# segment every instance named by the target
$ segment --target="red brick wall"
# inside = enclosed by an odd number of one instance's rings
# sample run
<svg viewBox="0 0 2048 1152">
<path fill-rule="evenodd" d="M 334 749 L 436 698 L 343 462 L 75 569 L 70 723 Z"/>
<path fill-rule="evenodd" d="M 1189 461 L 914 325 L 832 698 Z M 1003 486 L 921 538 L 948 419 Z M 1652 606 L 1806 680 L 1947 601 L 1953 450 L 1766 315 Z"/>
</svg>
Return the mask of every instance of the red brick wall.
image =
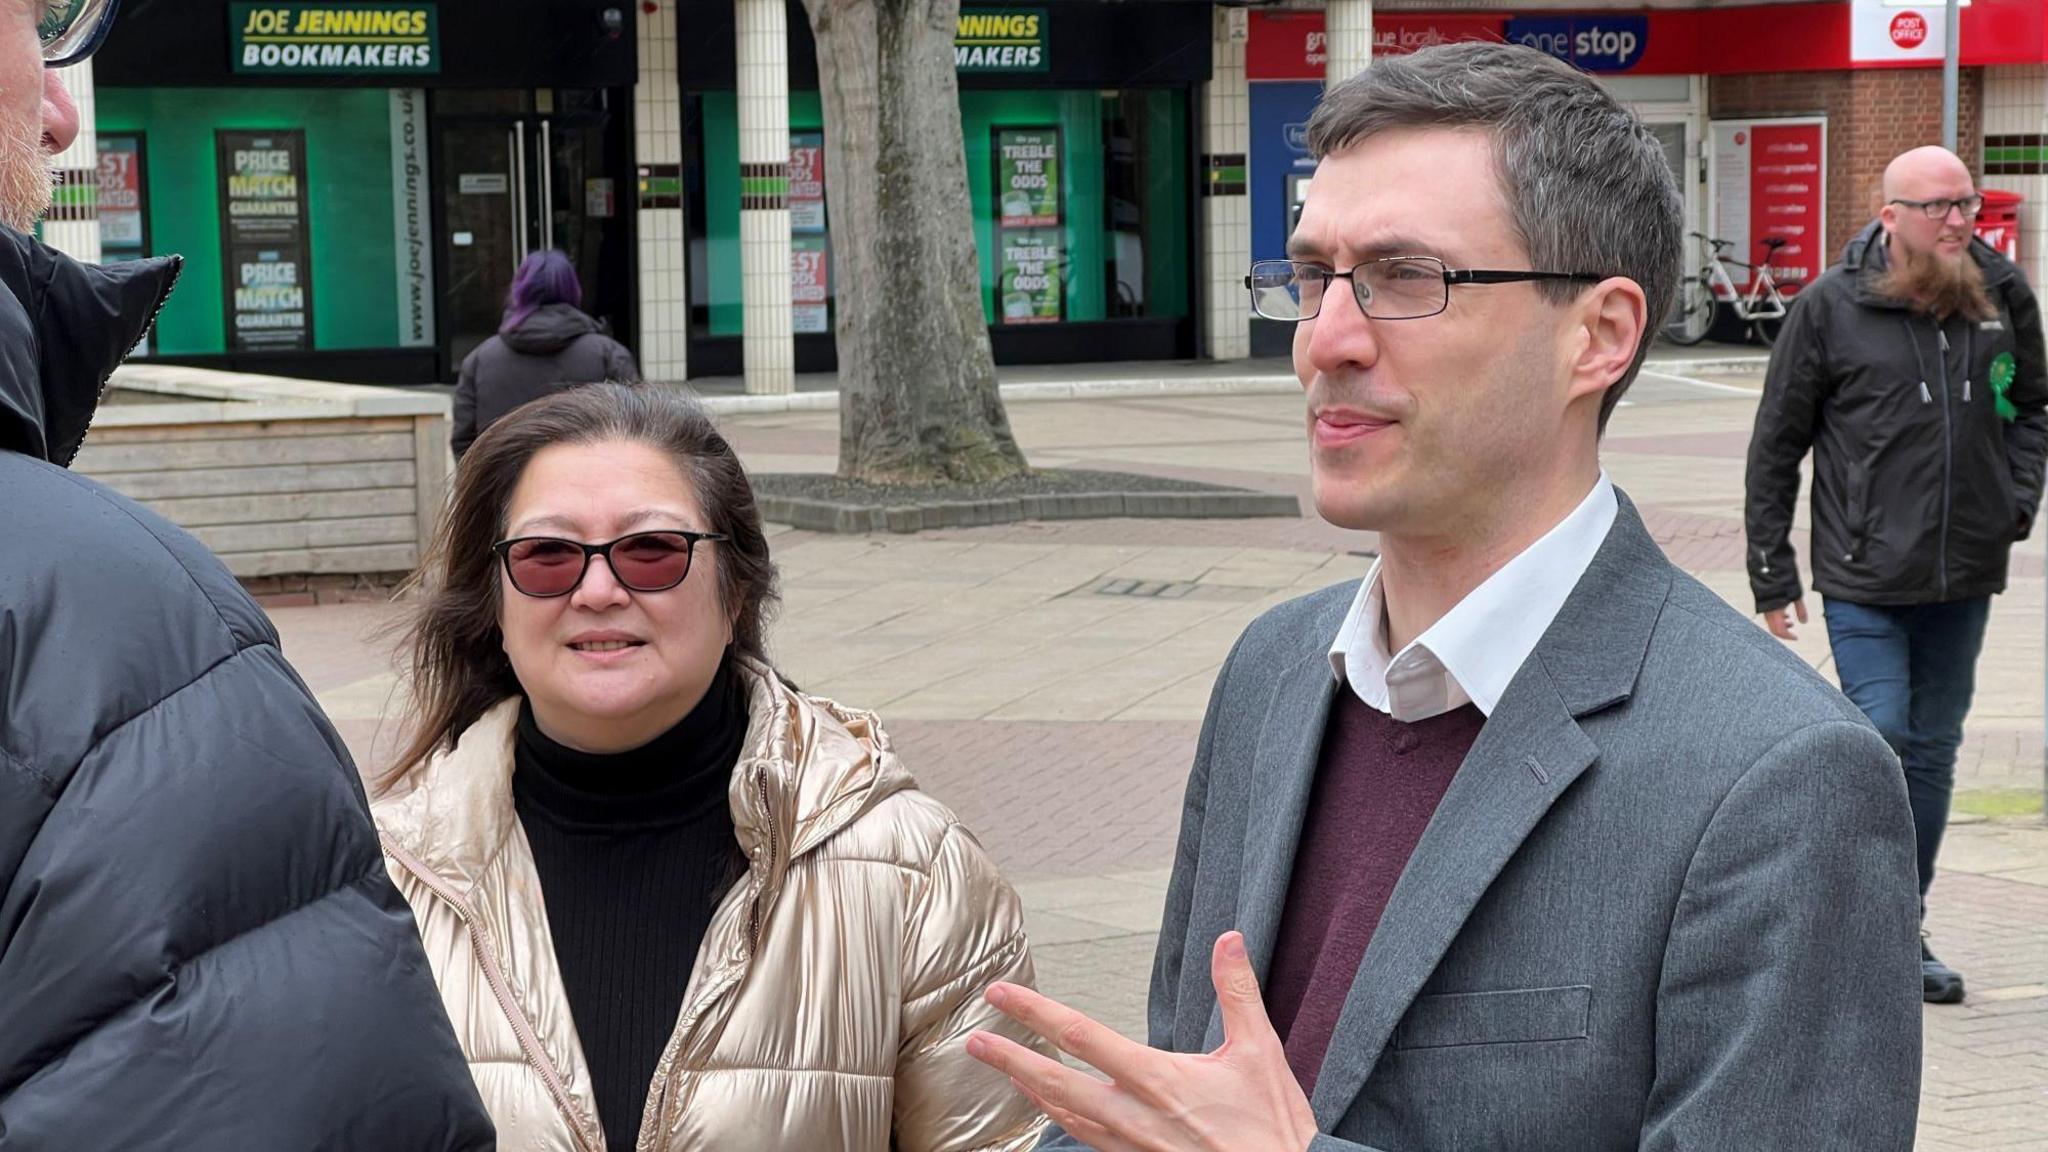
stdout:
<svg viewBox="0 0 2048 1152">
<path fill-rule="evenodd" d="M 1828 263 L 1833 263 L 1849 240 L 1878 213 L 1882 172 L 1893 157 L 1915 146 L 1941 143 L 1941 76 L 1937 69 L 1887 69 L 1710 77 L 1708 92 L 1710 118 L 1826 115 L 1827 119 Z M 1981 172 L 1982 69 L 1965 68 L 1959 76 L 1958 142 L 1962 157 L 1974 172 Z"/>
</svg>

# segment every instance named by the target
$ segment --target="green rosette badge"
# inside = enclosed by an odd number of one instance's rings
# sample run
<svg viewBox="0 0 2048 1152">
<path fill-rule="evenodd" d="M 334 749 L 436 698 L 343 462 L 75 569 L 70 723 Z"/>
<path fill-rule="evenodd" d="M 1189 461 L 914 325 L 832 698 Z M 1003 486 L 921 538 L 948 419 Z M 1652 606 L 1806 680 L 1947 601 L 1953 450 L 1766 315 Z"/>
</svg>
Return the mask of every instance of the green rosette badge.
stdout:
<svg viewBox="0 0 2048 1152">
<path fill-rule="evenodd" d="M 2017 410 L 2007 395 L 2016 375 L 2016 363 L 2012 352 L 2003 352 L 1996 356 L 1991 364 L 1990 381 L 1995 400 L 1995 411 L 2002 420 L 2009 423 L 2016 420 Z"/>
</svg>

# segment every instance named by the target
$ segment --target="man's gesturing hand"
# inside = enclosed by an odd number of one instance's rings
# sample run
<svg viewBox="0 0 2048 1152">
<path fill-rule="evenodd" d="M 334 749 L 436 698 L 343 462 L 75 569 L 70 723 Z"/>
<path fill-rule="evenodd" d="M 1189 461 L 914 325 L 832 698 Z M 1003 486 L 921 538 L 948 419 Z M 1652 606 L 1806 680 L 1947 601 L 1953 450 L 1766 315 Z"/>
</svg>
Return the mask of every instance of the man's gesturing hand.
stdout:
<svg viewBox="0 0 2048 1152">
<path fill-rule="evenodd" d="M 1133 1042 L 1083 1014 L 1029 990 L 1000 982 L 986 992 L 987 1002 L 1068 1053 L 1107 1074 L 1103 1082 L 991 1033 L 978 1032 L 968 1040 L 969 1054 L 1009 1076 L 1014 1085 L 1074 1137 L 1103 1152 L 1302 1152 L 1317 1132 L 1310 1106 L 1287 1062 L 1282 1044 L 1267 1016 L 1241 934 L 1232 931 L 1217 939 L 1211 969 L 1225 1033 L 1224 1043 L 1212 1053 L 1193 1055 L 1162 1052 Z"/>
</svg>

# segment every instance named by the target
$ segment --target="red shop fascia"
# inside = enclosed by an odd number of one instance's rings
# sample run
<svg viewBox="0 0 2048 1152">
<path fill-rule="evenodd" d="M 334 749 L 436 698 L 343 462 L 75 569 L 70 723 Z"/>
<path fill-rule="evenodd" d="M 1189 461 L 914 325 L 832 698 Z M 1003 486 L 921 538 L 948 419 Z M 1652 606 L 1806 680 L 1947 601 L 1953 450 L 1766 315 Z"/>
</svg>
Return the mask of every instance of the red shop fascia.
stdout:
<svg viewBox="0 0 2048 1152">
<path fill-rule="evenodd" d="M 1939 59 L 1858 59 L 1852 49 L 1853 4 L 1837 0 L 1829 2 L 1702 9 L 1621 11 L 1375 12 L 1373 55 L 1403 54 L 1436 44 L 1475 40 L 1517 41 L 1541 48 L 1596 74 L 1649 75 L 1724 75 L 1895 67 L 1939 67 Z M 2048 63 L 2048 3 L 2043 0 L 1976 0 L 1959 12 L 1962 67 Z M 1245 68 L 1250 81 L 1321 80 L 1325 74 L 1324 14 L 1319 11 L 1254 11 L 1251 15 Z M 1940 0 L 1889 12 L 1894 41 L 1907 48 L 1943 17 Z"/>
</svg>

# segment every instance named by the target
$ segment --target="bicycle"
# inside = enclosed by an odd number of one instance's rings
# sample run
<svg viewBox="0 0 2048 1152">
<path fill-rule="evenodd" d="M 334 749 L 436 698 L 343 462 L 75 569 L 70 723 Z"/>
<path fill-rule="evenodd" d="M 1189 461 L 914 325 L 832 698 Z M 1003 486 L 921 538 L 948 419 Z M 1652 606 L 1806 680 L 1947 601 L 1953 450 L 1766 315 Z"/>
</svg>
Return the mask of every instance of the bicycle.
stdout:
<svg viewBox="0 0 2048 1152">
<path fill-rule="evenodd" d="M 1700 343 L 1711 330 L 1720 299 L 1727 298 L 1737 318 L 1748 325 L 1753 338 L 1768 348 L 1777 335 L 1789 307 L 1779 285 L 1798 286 L 1796 278 L 1779 279 L 1768 262 L 1774 253 L 1788 242 L 1781 237 L 1767 237 L 1760 241 L 1765 259 L 1754 265 L 1723 258 L 1734 244 L 1693 231 L 1687 235 L 1701 242 L 1706 251 L 1706 260 L 1696 276 L 1681 281 L 1664 334 L 1675 343 L 1688 346 Z M 1747 292 L 1737 291 L 1729 267 L 1750 269 L 1754 274 Z"/>
</svg>

